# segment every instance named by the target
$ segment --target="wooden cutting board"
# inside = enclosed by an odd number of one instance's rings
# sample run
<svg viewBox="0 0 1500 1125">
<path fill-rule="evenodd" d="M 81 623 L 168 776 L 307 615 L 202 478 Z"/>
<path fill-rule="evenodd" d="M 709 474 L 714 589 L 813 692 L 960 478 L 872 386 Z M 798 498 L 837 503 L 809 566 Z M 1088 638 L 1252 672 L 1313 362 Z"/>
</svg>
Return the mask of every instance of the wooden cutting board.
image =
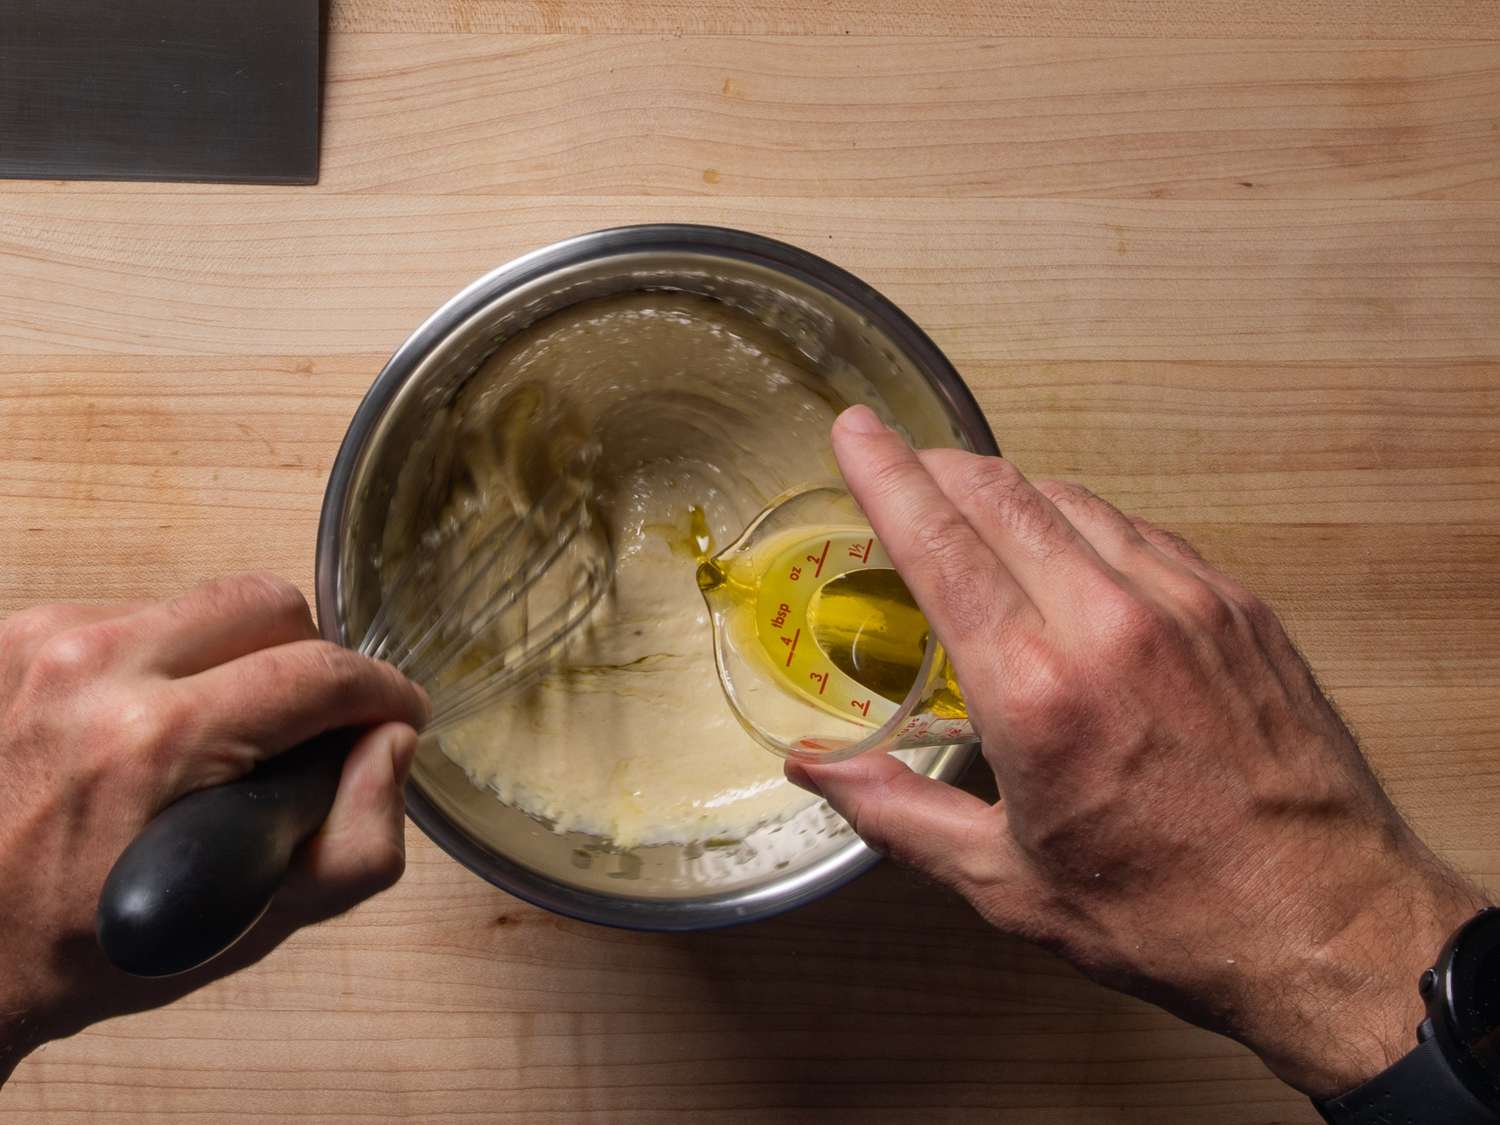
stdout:
<svg viewBox="0 0 1500 1125">
<path fill-rule="evenodd" d="M 309 588 L 321 488 L 349 415 L 385 356 L 441 301 L 481 272 L 547 240 L 616 223 L 676 219 L 743 226 L 802 244 L 863 275 L 915 315 L 969 378 L 1005 449 L 1028 473 L 1072 478 L 1191 537 L 1280 608 L 1402 806 L 1445 856 L 1500 885 L 1500 328 L 1500 14 L 1489 0 L 1194 0 L 920 4 L 875 0 L 500 4 L 466 0 L 336 0 L 332 8 L 323 179 L 316 189 L 2 183 L 0 197 L 0 612 L 45 599 L 159 596 L 223 570 L 270 566 Z M 1240 1047 L 1085 982 L 1054 958 L 988 931 L 965 906 L 889 867 L 792 916 L 734 932 L 666 937 L 603 930 L 550 917 L 491 890 L 413 833 L 406 880 L 350 916 L 301 935 L 263 964 L 166 1010 L 108 1024 L 40 1052 L 0 1094 L 0 1125 L 315 1123 L 345 1125 L 980 1122 L 1013 1125 L 1313 1125 L 1316 1115 Z"/>
</svg>

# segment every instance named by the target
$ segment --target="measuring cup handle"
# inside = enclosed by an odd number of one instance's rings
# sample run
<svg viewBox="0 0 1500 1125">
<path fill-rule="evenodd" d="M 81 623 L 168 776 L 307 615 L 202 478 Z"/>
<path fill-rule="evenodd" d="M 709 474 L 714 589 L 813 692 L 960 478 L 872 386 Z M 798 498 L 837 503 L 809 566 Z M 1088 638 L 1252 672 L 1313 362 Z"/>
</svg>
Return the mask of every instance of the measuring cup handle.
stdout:
<svg viewBox="0 0 1500 1125">
<path fill-rule="evenodd" d="M 101 948 L 113 965 L 136 976 L 166 976 L 193 969 L 224 952 L 256 924 L 281 885 L 295 850 L 325 821 L 337 789 L 343 762 L 361 731 L 331 731 L 270 759 L 241 779 L 185 795 L 151 820 L 119 857 L 104 884 L 97 907 L 96 934 Z"/>
</svg>

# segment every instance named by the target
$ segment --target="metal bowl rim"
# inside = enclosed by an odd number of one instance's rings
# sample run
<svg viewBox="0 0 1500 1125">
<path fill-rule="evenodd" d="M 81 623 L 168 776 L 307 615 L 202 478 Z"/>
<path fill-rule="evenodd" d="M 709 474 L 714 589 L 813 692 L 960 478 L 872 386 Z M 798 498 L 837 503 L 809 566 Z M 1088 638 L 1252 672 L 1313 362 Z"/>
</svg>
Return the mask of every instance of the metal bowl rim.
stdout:
<svg viewBox="0 0 1500 1125">
<path fill-rule="evenodd" d="M 478 278 L 437 309 L 396 350 L 373 381 L 352 418 L 330 472 L 317 531 L 315 577 L 320 632 L 327 640 L 347 644 L 339 599 L 341 536 L 352 479 L 367 442 L 394 396 L 429 353 L 476 314 L 514 288 L 560 270 L 608 257 L 647 252 L 733 258 L 768 267 L 817 288 L 878 324 L 922 374 L 979 453 L 1000 453 L 984 414 L 950 361 L 914 321 L 877 290 L 842 268 L 808 251 L 761 235 L 715 226 L 662 223 L 609 228 L 575 236 L 524 254 Z M 512 861 L 471 839 L 412 784 L 405 793 L 407 815 L 441 850 L 499 889 L 559 914 L 591 922 L 631 929 L 659 931 L 705 930 L 767 918 L 822 897 L 869 870 L 881 858 L 857 839 L 812 865 L 754 887 L 719 895 L 663 900 L 603 894 L 565 885 Z M 932 775 L 950 783 L 956 781 L 976 755 L 975 747 L 948 747 Z"/>
</svg>

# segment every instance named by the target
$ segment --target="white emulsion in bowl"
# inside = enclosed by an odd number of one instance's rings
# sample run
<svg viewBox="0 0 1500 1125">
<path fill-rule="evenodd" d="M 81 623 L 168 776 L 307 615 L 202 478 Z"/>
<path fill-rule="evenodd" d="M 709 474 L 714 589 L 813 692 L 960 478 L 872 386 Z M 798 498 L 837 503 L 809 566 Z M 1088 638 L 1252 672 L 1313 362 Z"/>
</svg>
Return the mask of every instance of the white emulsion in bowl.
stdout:
<svg viewBox="0 0 1500 1125">
<path fill-rule="evenodd" d="M 694 576 L 699 560 L 733 539 L 767 502 L 790 487 L 837 479 L 828 428 L 846 401 L 880 402 L 872 386 L 852 369 L 819 373 L 781 333 L 721 302 L 695 295 L 659 291 L 625 293 L 581 303 L 544 318 L 509 339 L 472 375 L 413 447 L 396 484 L 381 546 L 382 581 L 398 574 L 413 545 L 475 510 L 525 510 L 574 443 L 597 442 L 598 499 L 616 555 L 615 584 L 559 665 L 524 690 L 498 701 L 442 736 L 442 750 L 473 782 L 559 831 L 583 832 L 619 849 L 665 844 L 723 845 L 745 840 L 756 828 L 792 820 L 827 831 L 827 812 L 782 779 L 782 761 L 758 747 L 740 727 L 722 696 L 714 665 L 708 615 Z M 434 574 L 433 596 L 441 597 L 441 574 Z"/>
</svg>

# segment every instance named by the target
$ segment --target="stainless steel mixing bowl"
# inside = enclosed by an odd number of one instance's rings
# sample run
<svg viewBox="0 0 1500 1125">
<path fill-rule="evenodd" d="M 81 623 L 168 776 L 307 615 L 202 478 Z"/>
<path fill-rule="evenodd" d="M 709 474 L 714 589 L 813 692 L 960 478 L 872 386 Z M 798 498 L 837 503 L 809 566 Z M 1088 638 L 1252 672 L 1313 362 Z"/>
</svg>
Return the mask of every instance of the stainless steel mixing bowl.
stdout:
<svg viewBox="0 0 1500 1125">
<path fill-rule="evenodd" d="M 373 560 L 395 480 L 413 437 L 498 344 L 542 316 L 581 301 L 629 290 L 664 289 L 693 292 L 728 302 L 778 329 L 842 390 L 839 374 L 853 367 L 872 385 L 888 411 L 921 446 L 951 445 L 995 454 L 995 441 L 976 403 L 947 359 L 913 322 L 869 285 L 819 257 L 773 240 L 734 230 L 687 225 L 647 225 L 588 233 L 530 253 L 484 276 L 449 301 L 414 332 L 385 365 L 355 414 L 333 467 L 322 511 L 316 559 L 317 598 L 322 635 L 343 645 L 358 641 L 379 599 Z M 657 930 L 694 930 L 762 918 L 824 896 L 878 861 L 827 806 L 816 802 L 785 822 L 762 826 L 743 840 L 616 850 L 589 836 L 555 831 L 475 786 L 430 738 L 422 740 L 406 795 L 407 813 L 443 850 L 500 889 L 556 912 L 594 922 Z M 954 781 L 969 762 L 973 749 L 927 751 L 912 763 L 933 777 Z"/>
</svg>

